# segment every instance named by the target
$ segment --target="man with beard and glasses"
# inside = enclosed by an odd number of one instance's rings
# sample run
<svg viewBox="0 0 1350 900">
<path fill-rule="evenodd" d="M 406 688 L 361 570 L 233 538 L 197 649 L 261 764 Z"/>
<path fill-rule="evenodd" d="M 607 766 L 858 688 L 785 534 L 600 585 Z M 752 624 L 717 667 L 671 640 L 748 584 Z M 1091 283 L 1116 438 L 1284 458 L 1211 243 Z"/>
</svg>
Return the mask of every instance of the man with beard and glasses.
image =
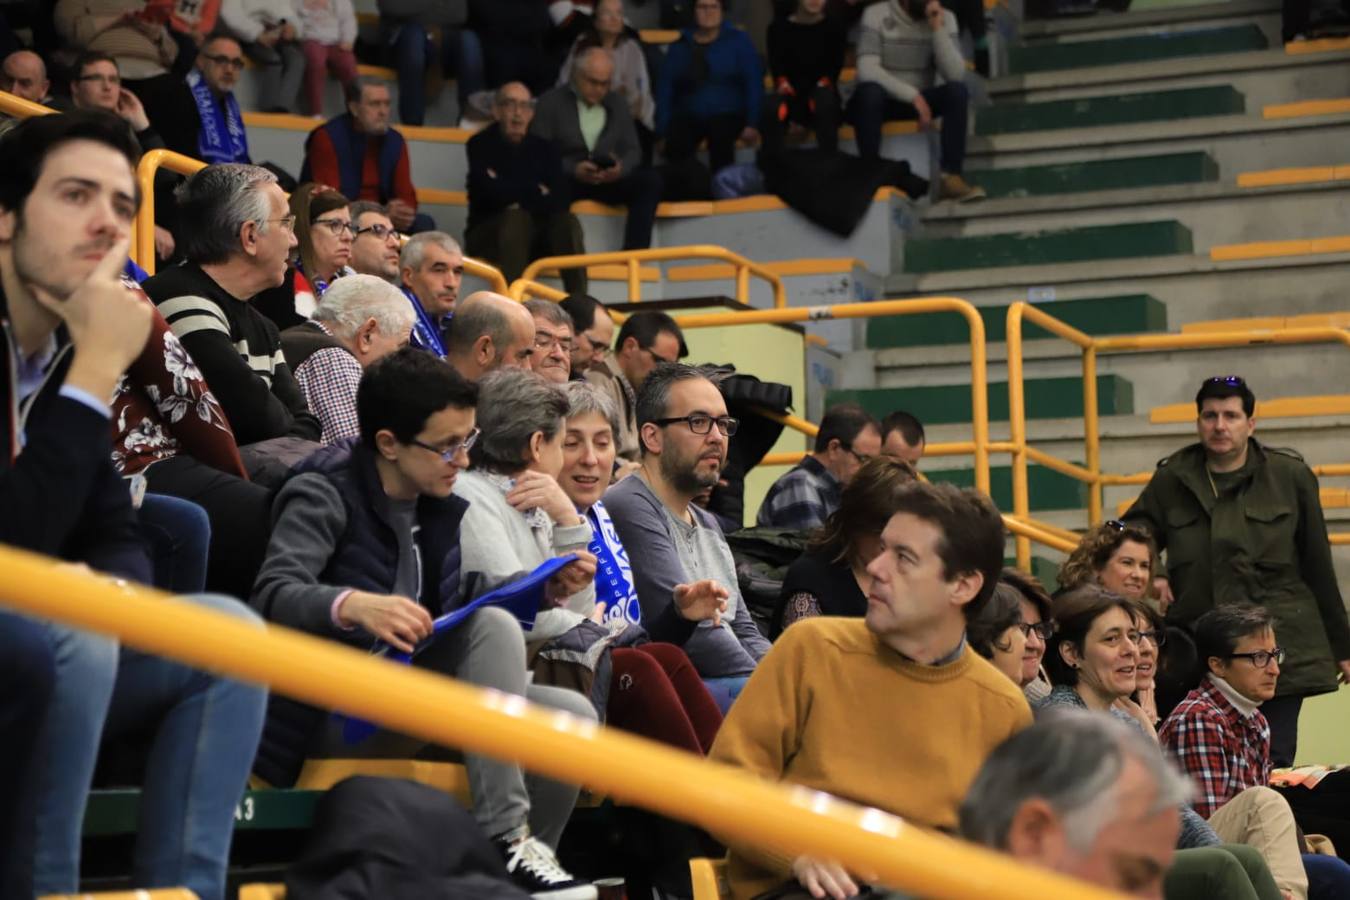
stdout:
<svg viewBox="0 0 1350 900">
<path fill-rule="evenodd" d="M 712 514 L 692 504 L 701 491 L 717 484 L 738 421 L 728 415 L 726 404 L 717 386 L 698 369 L 680 363 L 662 363 L 646 376 L 636 399 L 641 463 L 636 473 L 605 492 L 604 503 L 630 556 L 643 564 L 633 572 L 643 617 L 657 618 L 676 597 L 677 590 L 710 590 L 720 593 L 728 602 L 719 624 L 703 621 L 682 645 L 724 712 L 729 707 L 770 645 L 758 629 L 740 595 L 732 553 Z"/>
</svg>

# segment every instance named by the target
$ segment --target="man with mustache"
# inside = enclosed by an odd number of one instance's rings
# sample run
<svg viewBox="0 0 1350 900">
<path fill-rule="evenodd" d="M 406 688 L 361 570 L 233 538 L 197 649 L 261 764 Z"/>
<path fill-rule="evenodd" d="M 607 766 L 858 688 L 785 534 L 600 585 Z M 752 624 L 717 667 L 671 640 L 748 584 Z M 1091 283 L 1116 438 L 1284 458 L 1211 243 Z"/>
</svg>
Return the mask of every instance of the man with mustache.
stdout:
<svg viewBox="0 0 1350 900">
<path fill-rule="evenodd" d="M 641 562 L 634 572 L 643 617 L 655 620 L 673 602 L 677 589 L 715 590 L 727 600 L 727 609 L 716 626 L 710 620 L 693 627 L 682 645 L 722 709 L 727 710 L 769 647 L 741 598 L 732 553 L 713 515 L 693 504 L 695 497 L 718 481 L 738 421 L 728 415 L 726 404 L 717 386 L 698 369 L 677 362 L 657 365 L 645 378 L 637 395 L 637 418 L 641 456 L 639 470 L 607 491 L 603 501 L 631 558 Z"/>
</svg>

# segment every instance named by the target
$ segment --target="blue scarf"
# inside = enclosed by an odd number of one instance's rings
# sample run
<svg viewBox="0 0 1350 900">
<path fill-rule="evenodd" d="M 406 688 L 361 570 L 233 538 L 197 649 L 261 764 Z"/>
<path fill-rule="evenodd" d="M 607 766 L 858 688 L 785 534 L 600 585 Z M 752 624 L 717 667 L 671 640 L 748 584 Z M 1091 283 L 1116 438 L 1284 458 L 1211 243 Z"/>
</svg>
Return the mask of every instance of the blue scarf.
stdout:
<svg viewBox="0 0 1350 900">
<path fill-rule="evenodd" d="M 440 328 L 424 309 L 414 293 L 404 286 L 401 290 L 412 305 L 416 315 L 412 330 L 411 342 L 414 346 L 436 354 L 443 359 L 447 356 L 441 336 Z"/>
<path fill-rule="evenodd" d="M 631 567 L 628 556 L 612 521 L 602 503 L 598 501 L 585 513 L 592 527 L 592 538 L 587 549 L 598 558 L 595 577 L 596 601 L 605 604 L 605 625 L 610 626 L 617 622 L 640 624 L 641 611 Z"/>
<path fill-rule="evenodd" d="M 199 70 L 194 68 L 188 75 L 186 80 L 197 107 L 200 123 L 198 142 L 198 156 L 210 164 L 225 163 L 246 163 L 250 161 L 246 133 L 238 103 L 233 94 L 227 94 L 224 99 L 224 114 Z"/>
</svg>

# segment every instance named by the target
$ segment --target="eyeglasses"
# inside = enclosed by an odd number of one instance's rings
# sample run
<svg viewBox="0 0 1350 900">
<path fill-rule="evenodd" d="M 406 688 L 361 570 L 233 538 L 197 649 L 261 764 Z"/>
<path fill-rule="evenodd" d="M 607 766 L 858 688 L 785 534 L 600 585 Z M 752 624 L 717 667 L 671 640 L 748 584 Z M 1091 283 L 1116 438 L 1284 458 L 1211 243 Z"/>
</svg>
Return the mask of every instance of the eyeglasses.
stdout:
<svg viewBox="0 0 1350 900">
<path fill-rule="evenodd" d="M 845 447 L 845 450 L 853 456 L 858 461 L 860 465 L 864 465 L 872 460 L 874 457 L 856 452 L 852 447 Z"/>
<path fill-rule="evenodd" d="M 1240 658 L 1249 660 L 1256 669 L 1265 669 L 1273 660 L 1277 665 L 1283 663 L 1285 659 L 1285 649 L 1277 647 L 1274 651 L 1257 651 L 1246 653 L 1232 653 L 1227 656 L 1234 659 Z"/>
<path fill-rule="evenodd" d="M 668 364 L 676 362 L 675 360 L 668 359 L 661 356 L 656 353 L 650 348 L 640 348 L 650 355 L 657 364 L 667 363 Z"/>
<path fill-rule="evenodd" d="M 1220 384 L 1232 387 L 1245 387 L 1245 382 L 1242 377 L 1233 375 L 1227 376 L 1218 376 L 1209 378 L 1206 383 L 1213 384 Z"/>
<path fill-rule="evenodd" d="M 722 435 L 729 437 L 735 434 L 739 426 L 739 420 L 733 417 L 727 416 L 715 417 L 697 413 L 682 417 L 665 418 L 652 420 L 653 424 L 663 427 L 677 423 L 685 423 L 689 428 L 691 432 L 697 435 L 705 435 L 710 433 L 714 422 Z"/>
<path fill-rule="evenodd" d="M 242 70 L 245 65 L 244 59 L 239 57 L 231 57 L 223 55 L 203 55 L 203 58 L 217 65 L 236 70 Z"/>
<path fill-rule="evenodd" d="M 316 226 L 323 225 L 334 237 L 339 237 L 345 232 L 350 235 L 354 236 L 355 232 L 350 222 L 338 219 L 316 219 L 311 224 Z"/>
<path fill-rule="evenodd" d="M 1044 621 L 1036 623 L 1018 623 L 1019 628 L 1027 639 L 1034 633 L 1043 641 L 1048 641 L 1054 632 L 1054 625 L 1053 621 Z"/>
<path fill-rule="evenodd" d="M 592 348 L 598 348 L 607 349 L 608 345 L 607 342 L 602 339 L 593 336 L 588 332 L 579 332 L 578 337 L 584 338 Z"/>
<path fill-rule="evenodd" d="M 499 101 L 495 104 L 500 108 L 508 111 L 513 110 L 525 111 L 533 108 L 535 104 L 533 100 L 508 99 Z"/>
<path fill-rule="evenodd" d="M 443 462 L 453 462 L 461 452 L 468 453 L 479 437 L 481 432 L 479 428 L 474 428 L 461 440 L 453 443 L 443 448 L 436 447 L 416 439 L 409 441 L 411 445 L 427 450 L 438 455 Z"/>
<path fill-rule="evenodd" d="M 277 218 L 260 220 L 264 223 L 279 223 L 283 229 L 289 232 L 294 230 L 296 219 L 294 214 Z"/>
<path fill-rule="evenodd" d="M 75 81 L 82 82 L 94 82 L 114 86 L 119 86 L 121 82 L 120 75 L 91 74 L 79 76 Z"/>
<path fill-rule="evenodd" d="M 397 239 L 401 238 L 399 232 L 391 226 L 386 226 L 381 223 L 376 223 L 365 227 L 353 229 L 353 236 L 358 236 L 368 233 L 373 234 L 378 240 L 387 240 L 391 237 Z"/>
<path fill-rule="evenodd" d="M 1166 631 L 1161 629 L 1146 631 L 1139 631 L 1139 638 L 1142 640 L 1148 640 L 1156 647 L 1161 648 L 1166 642 Z"/>
<path fill-rule="evenodd" d="M 547 353 L 550 348 L 555 344 L 565 353 L 570 354 L 573 344 L 572 338 L 563 336 L 553 335 L 542 332 L 537 332 L 534 341 L 534 348 L 542 353 Z"/>
</svg>

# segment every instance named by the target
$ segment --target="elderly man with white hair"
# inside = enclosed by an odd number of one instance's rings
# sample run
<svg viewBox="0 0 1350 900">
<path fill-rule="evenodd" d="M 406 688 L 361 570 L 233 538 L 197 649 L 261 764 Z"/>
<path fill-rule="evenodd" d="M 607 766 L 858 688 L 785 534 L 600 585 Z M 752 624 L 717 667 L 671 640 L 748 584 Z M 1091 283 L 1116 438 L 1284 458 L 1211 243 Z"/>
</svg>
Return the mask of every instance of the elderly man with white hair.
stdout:
<svg viewBox="0 0 1350 900">
<path fill-rule="evenodd" d="M 408 343 L 415 313 L 398 289 L 377 276 L 357 274 L 336 281 L 325 294 L 309 320 L 284 331 L 281 336 L 282 350 L 310 410 L 319 418 L 322 428 L 320 441 L 325 445 L 360 434 L 355 398 L 364 369 Z"/>
</svg>

